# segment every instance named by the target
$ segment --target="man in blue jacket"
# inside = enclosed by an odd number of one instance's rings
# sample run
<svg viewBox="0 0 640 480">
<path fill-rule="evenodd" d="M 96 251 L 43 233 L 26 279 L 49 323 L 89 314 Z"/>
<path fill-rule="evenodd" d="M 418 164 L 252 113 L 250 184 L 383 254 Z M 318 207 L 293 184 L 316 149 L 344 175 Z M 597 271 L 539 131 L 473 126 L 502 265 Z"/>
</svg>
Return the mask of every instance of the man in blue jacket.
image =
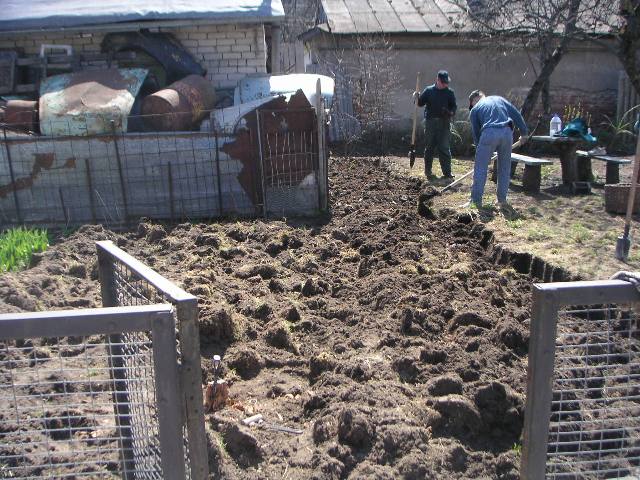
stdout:
<svg viewBox="0 0 640 480">
<path fill-rule="evenodd" d="M 498 155 L 497 166 L 497 201 L 502 206 L 507 206 L 507 193 L 510 180 L 511 164 L 511 154 L 514 124 L 519 129 L 521 137 L 521 143 L 525 143 L 528 137 L 528 129 L 521 114 L 512 104 L 502 97 L 498 96 L 486 96 L 481 90 L 474 90 L 469 97 L 470 121 L 473 138 L 476 149 L 471 200 L 463 206 L 468 207 L 473 203 L 478 207 L 482 205 L 482 201 L 490 158 L 495 151 Z"/>
<path fill-rule="evenodd" d="M 447 71 L 442 70 L 437 73 L 436 83 L 425 88 L 418 96 L 418 107 L 424 106 L 426 145 L 424 153 L 425 169 L 425 174 L 430 180 L 435 178 L 432 172 L 433 158 L 436 150 L 438 151 L 440 164 L 444 178 L 452 179 L 451 166 L 450 137 L 450 123 L 455 114 L 457 107 L 454 91 L 449 88 L 450 77 Z"/>
</svg>

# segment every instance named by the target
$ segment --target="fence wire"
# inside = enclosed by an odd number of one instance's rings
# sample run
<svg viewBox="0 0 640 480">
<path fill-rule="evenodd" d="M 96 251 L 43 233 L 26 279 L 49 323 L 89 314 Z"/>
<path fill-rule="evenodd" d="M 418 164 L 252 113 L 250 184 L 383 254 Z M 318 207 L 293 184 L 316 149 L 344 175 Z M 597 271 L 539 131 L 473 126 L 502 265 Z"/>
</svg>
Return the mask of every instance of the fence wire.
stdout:
<svg viewBox="0 0 640 480">
<path fill-rule="evenodd" d="M 547 478 L 579 478 L 584 479 L 634 477 L 640 476 L 640 346 L 638 342 L 638 313 L 631 307 L 613 305 L 600 308 L 590 307 L 568 309 L 559 312 L 551 414 L 549 430 L 547 461 Z"/>
<path fill-rule="evenodd" d="M 181 395 L 185 403 L 184 408 L 186 416 L 181 417 L 182 437 L 182 450 L 186 469 L 186 478 L 203 479 L 208 478 L 208 463 L 202 397 L 202 375 L 200 363 L 200 353 L 197 312 L 197 299 L 174 285 L 109 242 L 97 242 L 98 254 L 100 260 L 101 278 L 107 287 L 107 304 L 117 306 L 140 306 L 167 303 L 174 305 L 173 314 L 177 332 L 173 352 L 181 366 Z"/>
<path fill-rule="evenodd" d="M 264 200 L 266 212 L 284 216 L 295 212 L 298 205 L 303 204 L 311 204 L 316 211 L 319 207 L 318 186 L 318 140 L 317 129 L 308 130 L 276 132 L 265 132 L 261 139 L 263 172 L 265 196 Z"/>
<path fill-rule="evenodd" d="M 302 214 L 314 213 L 317 208 L 317 198 L 309 199 L 305 191 L 319 182 L 306 175 L 299 179 L 300 172 L 308 170 L 310 159 L 305 158 L 317 150 L 313 129 L 301 132 L 294 122 L 275 124 L 280 136 L 275 143 L 260 145 L 257 137 L 272 134 L 273 130 L 259 130 L 254 113 L 233 107 L 213 112 L 198 131 L 163 132 L 151 131 L 122 132 L 123 125 L 110 131 L 106 120 L 92 118 L 55 120 L 54 136 L 45 136 L 32 132 L 38 125 L 2 124 L 0 134 L 0 225 L 33 224 L 45 226 L 67 226 L 85 223 L 102 223 L 112 227 L 130 224 L 143 217 L 176 221 L 233 215 L 252 216 L 264 213 L 260 160 L 264 153 L 259 147 L 275 149 L 279 159 L 283 155 L 294 155 L 295 161 L 278 161 L 278 173 L 299 184 L 296 202 L 288 205 L 287 211 Z M 149 116 L 129 116 L 123 127 L 147 124 Z M 291 114 L 287 109 L 271 112 L 285 119 Z M 305 109 L 304 114 L 314 117 L 314 109 Z M 281 169 L 289 167 L 303 169 L 290 172 Z M 287 135 L 291 141 L 282 141 Z M 308 144 L 299 146 L 299 140 Z M 299 110 L 292 115 L 302 115 Z"/>
<path fill-rule="evenodd" d="M 55 338 L 38 338 L 4 341 L 0 347 L 0 406 L 0 478 L 131 478 L 162 479 L 158 434 L 158 417 L 155 405 L 154 366 L 151 337 L 149 332 L 131 332 L 123 335 L 121 342 L 115 343 L 110 335 Z M 129 432 L 114 413 L 114 399 L 126 388 L 128 396 L 126 405 L 116 405 L 128 408 L 129 414 L 120 411 L 119 418 L 132 427 Z M 121 454 L 135 459 L 130 470 L 121 463 Z M 133 438 L 133 443 L 128 443 L 127 438 Z"/>
</svg>

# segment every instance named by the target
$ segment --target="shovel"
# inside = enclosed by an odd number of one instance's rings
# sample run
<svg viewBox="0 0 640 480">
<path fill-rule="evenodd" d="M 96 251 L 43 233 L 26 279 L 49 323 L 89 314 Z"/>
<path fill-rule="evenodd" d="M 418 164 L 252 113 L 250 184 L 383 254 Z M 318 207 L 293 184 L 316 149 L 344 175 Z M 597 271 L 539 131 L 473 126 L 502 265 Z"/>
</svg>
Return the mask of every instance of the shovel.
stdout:
<svg viewBox="0 0 640 480">
<path fill-rule="evenodd" d="M 451 189 L 463 181 L 464 179 L 473 174 L 474 170 L 475 169 L 471 169 L 471 170 L 464 174 L 453 182 L 449 184 L 443 188 L 430 195 L 430 198 L 440 195 L 450 189 Z M 522 140 L 518 139 L 512 146 L 512 150 L 516 149 L 522 145 Z M 497 153 L 490 158 L 489 165 L 497 159 Z"/>
<path fill-rule="evenodd" d="M 413 168 L 415 161 L 416 151 L 415 153 L 416 141 L 416 133 L 418 110 L 418 98 L 415 99 L 415 104 L 413 120 L 412 136 L 409 154 L 410 162 L 410 168 Z M 416 85 L 415 91 L 418 92 L 420 87 L 421 73 L 419 72 L 417 76 Z"/>
<path fill-rule="evenodd" d="M 625 261 L 627 260 L 631 244 L 630 237 L 631 218 L 635 201 L 638 173 L 640 165 L 640 136 L 639 134 L 637 145 L 631 182 L 631 186 L 628 198 L 624 230 L 623 235 L 617 238 L 615 255 L 618 260 Z"/>
</svg>

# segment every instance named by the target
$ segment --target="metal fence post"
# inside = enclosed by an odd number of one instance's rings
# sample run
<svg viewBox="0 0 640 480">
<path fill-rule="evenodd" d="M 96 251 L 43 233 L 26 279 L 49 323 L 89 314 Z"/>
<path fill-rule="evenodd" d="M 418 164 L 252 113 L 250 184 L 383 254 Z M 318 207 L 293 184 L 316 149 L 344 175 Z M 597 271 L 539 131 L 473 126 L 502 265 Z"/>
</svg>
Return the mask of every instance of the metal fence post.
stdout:
<svg viewBox="0 0 640 480">
<path fill-rule="evenodd" d="M 17 186 L 13 166 L 9 144 L 7 139 L 6 128 L 3 128 L 3 136 L 6 152 L 9 169 L 10 177 L 13 188 L 12 188 L 15 205 L 16 209 L 16 214 L 19 225 L 23 223 L 23 219 L 22 215 L 17 191 Z"/>
<path fill-rule="evenodd" d="M 542 480 L 545 476 L 547 449 L 552 397 L 552 388 L 554 367 L 555 345 L 557 330 L 558 303 L 554 295 L 550 302 L 548 292 L 544 299 L 542 292 L 538 286 L 534 284 L 533 295 L 533 309 L 531 318 L 529 356 L 527 379 L 527 392 L 535 392 L 535 395 L 527 395 L 525 411 L 525 416 L 520 479 L 525 480 Z"/>
<path fill-rule="evenodd" d="M 320 79 L 318 79 L 316 85 L 316 114 L 317 122 L 318 144 L 318 184 L 320 204 L 320 211 L 326 211 L 328 206 L 328 194 L 327 181 L 328 175 L 326 165 L 326 158 L 324 131 L 324 110 Z"/>
<path fill-rule="evenodd" d="M 268 212 L 267 195 L 263 153 L 262 136 L 262 131 L 260 119 L 260 110 L 256 108 L 256 126 L 258 139 L 259 163 L 259 174 L 261 179 L 262 197 L 263 211 L 263 215 L 266 219 Z"/>
<path fill-rule="evenodd" d="M 184 447 L 182 437 L 182 418 L 181 411 L 170 407 L 182 404 L 179 389 L 175 388 L 178 383 L 178 368 L 175 358 L 175 324 L 172 317 L 159 316 L 152 326 L 153 346 L 156 386 L 156 397 L 158 410 L 159 432 L 163 478 L 179 480 L 185 479 Z"/>
<path fill-rule="evenodd" d="M 191 478 L 198 480 L 206 480 L 209 474 L 207 444 L 204 417 L 199 332 L 197 299 L 193 297 L 176 303 L 180 337 L 182 358 L 181 373 L 184 392 L 186 416 L 189 445 L 189 455 L 191 471 Z"/>
<path fill-rule="evenodd" d="M 114 334 L 109 336 L 109 344 L 108 349 L 110 373 L 114 384 L 113 400 L 114 404 L 114 411 L 121 441 L 120 452 L 124 480 L 133 480 L 135 475 L 135 461 L 133 447 L 130 410 L 129 405 L 129 397 L 127 389 L 125 365 L 122 344 L 123 334 Z M 118 306 L 115 284 L 115 272 L 113 258 L 97 244 L 97 251 L 100 283 L 103 307 L 113 307 Z"/>
</svg>

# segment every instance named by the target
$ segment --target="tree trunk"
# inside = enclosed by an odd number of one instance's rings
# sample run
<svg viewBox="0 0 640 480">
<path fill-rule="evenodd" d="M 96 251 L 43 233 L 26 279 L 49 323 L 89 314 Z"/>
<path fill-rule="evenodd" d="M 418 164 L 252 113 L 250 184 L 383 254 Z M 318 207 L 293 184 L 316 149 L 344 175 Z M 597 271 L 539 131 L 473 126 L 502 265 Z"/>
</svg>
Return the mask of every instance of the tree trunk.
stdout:
<svg viewBox="0 0 640 480">
<path fill-rule="evenodd" d="M 640 65 L 638 65 L 638 51 L 640 48 L 640 2 L 637 0 L 628 0 L 624 6 L 621 14 L 625 20 L 625 25 L 618 36 L 618 44 L 617 55 L 625 70 L 636 92 L 640 95 Z"/>
<path fill-rule="evenodd" d="M 547 84 L 551 75 L 563 56 L 576 29 L 577 15 L 579 11 L 581 0 L 571 0 L 569 11 L 568 19 L 564 29 L 563 36 L 560 43 L 549 57 L 546 57 L 539 74 L 528 93 L 523 104 L 521 112 L 526 122 L 530 120 L 539 96 L 545 84 Z M 544 50 L 548 45 L 545 40 L 541 46 Z"/>
<path fill-rule="evenodd" d="M 544 84 L 542 88 L 542 95 L 543 113 L 546 115 L 550 114 L 551 109 L 550 96 L 550 83 L 548 79 Z"/>
<path fill-rule="evenodd" d="M 545 61 L 539 74 L 530 89 L 524 101 L 521 112 L 526 122 L 530 121 L 536 104 L 540 94 L 543 89 L 545 84 L 547 84 L 551 75 L 563 56 L 565 48 L 565 44 L 569 42 L 564 38 L 561 43 L 554 51 L 550 57 Z"/>
</svg>

